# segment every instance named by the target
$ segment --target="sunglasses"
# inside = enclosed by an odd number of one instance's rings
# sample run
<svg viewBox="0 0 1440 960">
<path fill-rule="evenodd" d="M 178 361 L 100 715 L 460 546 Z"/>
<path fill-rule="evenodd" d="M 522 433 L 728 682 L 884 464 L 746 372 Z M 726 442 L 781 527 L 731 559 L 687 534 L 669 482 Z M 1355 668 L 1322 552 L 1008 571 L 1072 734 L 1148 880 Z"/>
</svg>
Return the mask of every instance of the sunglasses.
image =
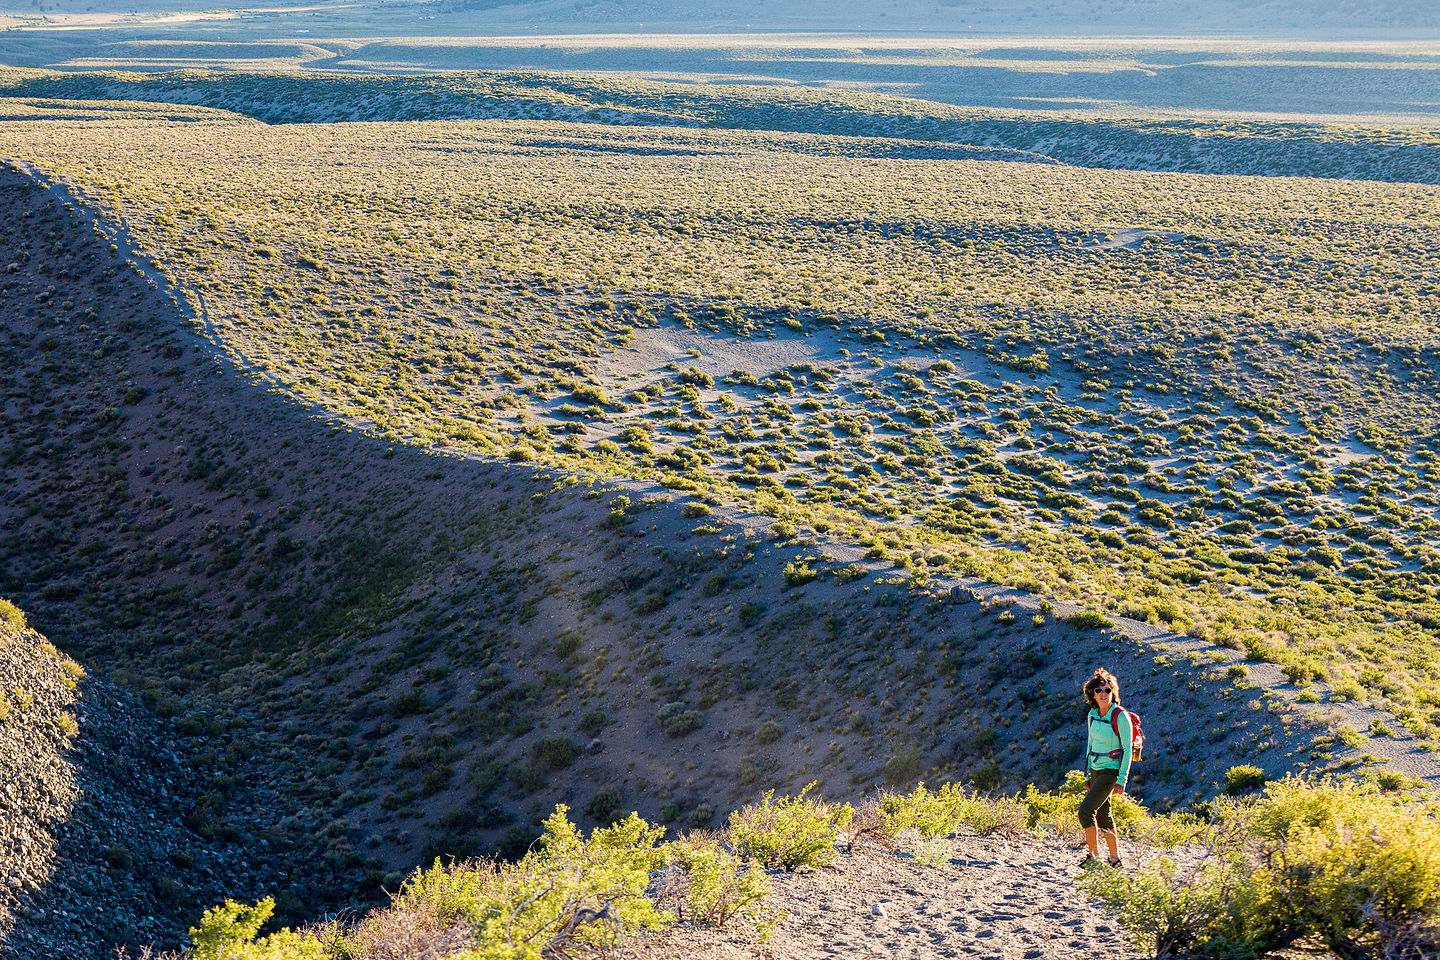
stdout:
<svg viewBox="0 0 1440 960">
<path fill-rule="evenodd" d="M 1102 686 L 1094 688 L 1093 692 L 1097 694 L 1100 693 L 1110 694 L 1113 690 L 1108 686 Z"/>
</svg>

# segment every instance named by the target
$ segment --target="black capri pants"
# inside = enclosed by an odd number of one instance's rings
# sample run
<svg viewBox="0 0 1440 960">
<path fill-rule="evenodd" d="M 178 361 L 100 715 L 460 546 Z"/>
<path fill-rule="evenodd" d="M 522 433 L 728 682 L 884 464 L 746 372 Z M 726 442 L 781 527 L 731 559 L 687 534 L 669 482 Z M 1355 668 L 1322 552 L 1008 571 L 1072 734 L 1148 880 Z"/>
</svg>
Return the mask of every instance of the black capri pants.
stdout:
<svg viewBox="0 0 1440 960">
<path fill-rule="evenodd" d="M 1081 825 L 1087 829 L 1095 825 L 1097 820 L 1101 830 L 1112 833 L 1116 828 L 1111 814 L 1111 803 L 1112 791 L 1118 779 L 1118 770 L 1095 770 L 1091 776 L 1091 785 L 1079 808 L 1078 814 Z"/>
</svg>

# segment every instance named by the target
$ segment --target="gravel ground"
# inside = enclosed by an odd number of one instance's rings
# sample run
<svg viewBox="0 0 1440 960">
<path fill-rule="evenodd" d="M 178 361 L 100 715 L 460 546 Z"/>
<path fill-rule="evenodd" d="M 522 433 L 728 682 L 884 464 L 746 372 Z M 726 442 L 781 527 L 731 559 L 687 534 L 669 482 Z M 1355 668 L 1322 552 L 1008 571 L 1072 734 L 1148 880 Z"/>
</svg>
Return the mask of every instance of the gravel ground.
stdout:
<svg viewBox="0 0 1440 960">
<path fill-rule="evenodd" d="M 739 960 L 743 958 L 806 960 L 813 958 L 984 958 L 991 960 L 1070 959 L 1085 954 L 1121 959 L 1144 956 L 1123 935 L 1117 919 L 1077 887 L 1078 863 L 1081 853 L 1053 834 L 1015 839 L 964 832 L 926 847 L 912 845 L 893 852 L 871 848 L 840 855 L 833 867 L 805 875 L 776 875 L 776 904 L 785 914 L 767 943 L 738 921 L 723 930 L 677 929 L 637 947 L 638 957 L 651 960 L 684 956 L 688 960 Z M 1156 855 L 1124 844 L 1129 870 Z"/>
</svg>

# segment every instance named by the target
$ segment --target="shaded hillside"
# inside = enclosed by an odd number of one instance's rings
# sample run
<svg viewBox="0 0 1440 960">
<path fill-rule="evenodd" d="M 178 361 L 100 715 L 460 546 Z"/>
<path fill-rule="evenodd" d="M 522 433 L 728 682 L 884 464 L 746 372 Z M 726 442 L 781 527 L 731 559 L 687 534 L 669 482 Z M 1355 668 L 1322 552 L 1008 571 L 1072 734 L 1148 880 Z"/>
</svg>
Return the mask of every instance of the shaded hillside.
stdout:
<svg viewBox="0 0 1440 960">
<path fill-rule="evenodd" d="M 304 866 L 314 849 L 308 844 L 301 853 L 271 826 L 276 795 L 264 784 L 237 782 L 247 773 L 234 762 L 217 772 L 213 758 L 228 747 L 220 727 L 202 730 L 193 715 L 161 720 L 139 702 L 133 692 L 87 672 L 37 633 L 21 627 L 22 615 L 0 600 L 0 612 L 10 611 L 0 629 L 0 860 L 0 953 L 16 960 L 110 955 L 109 944 L 172 941 L 194 913 L 226 896 L 279 894 L 295 906 L 297 896 L 309 897 L 312 907 L 332 901 L 333 873 Z M 209 818 L 228 801 L 223 825 Z"/>
<path fill-rule="evenodd" d="M 274 889 L 291 918 L 391 885 L 421 858 L 527 844 L 537 815 L 564 799 L 594 823 L 630 807 L 667 821 L 699 826 L 768 785 L 791 790 L 818 778 L 833 796 L 946 771 L 990 788 L 1056 780 L 1079 759 L 1075 683 L 1101 658 L 1126 679 L 1127 700 L 1146 713 L 1151 755 L 1138 794 L 1161 806 L 1208 794 L 1228 766 L 1244 760 L 1277 771 L 1311 758 L 1354 765 L 1360 753 L 1308 729 L 1313 721 L 1252 688 L 1224 653 L 1174 655 L 1116 633 L 1074 629 L 1034 600 L 977 602 L 973 591 L 939 592 L 842 556 L 842 549 L 715 503 L 677 502 L 656 487 L 603 488 L 534 476 L 527 467 L 429 453 L 353 431 L 240 374 L 189 330 L 178 309 L 104 241 L 84 214 L 11 171 L 3 181 L 3 292 L 15 306 L 4 322 L 4 590 L 81 662 L 121 680 L 169 725 L 130 714 L 114 731 L 172 741 L 161 757 L 137 742 L 96 741 L 115 775 L 152 782 L 186 833 L 167 841 L 142 822 L 125 844 L 146 883 L 176 843 L 238 862 L 268 844 L 250 890 Z M 33 895 L 39 941 L 97 957 L 127 931 L 46 923 L 71 894 L 57 883 Z M 168 942 L 195 917 L 189 894 L 154 905 L 154 923 L 133 935 Z M 121 884 L 91 888 L 87 909 L 103 913 L 134 891 Z M 97 839 L 66 859 L 70 878 L 93 868 Z M 183 788 L 157 785 L 168 763 L 184 765 Z"/>
</svg>

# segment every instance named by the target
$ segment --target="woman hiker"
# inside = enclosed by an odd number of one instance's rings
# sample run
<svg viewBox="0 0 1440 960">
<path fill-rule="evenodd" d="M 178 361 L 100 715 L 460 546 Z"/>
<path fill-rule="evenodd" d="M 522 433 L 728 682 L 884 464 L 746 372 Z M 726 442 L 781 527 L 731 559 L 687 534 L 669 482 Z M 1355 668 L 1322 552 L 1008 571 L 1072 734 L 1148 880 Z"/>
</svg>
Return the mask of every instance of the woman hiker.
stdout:
<svg viewBox="0 0 1440 960">
<path fill-rule="evenodd" d="M 1119 684 L 1113 674 L 1101 667 L 1083 686 L 1084 697 L 1091 708 L 1087 716 L 1086 795 L 1078 810 L 1080 823 L 1084 829 L 1087 853 L 1079 866 L 1086 869 L 1098 865 L 1098 834 L 1103 832 L 1109 852 L 1108 865 L 1117 868 L 1121 866 L 1116 829 L 1111 813 L 1111 796 L 1124 793 L 1132 760 L 1132 726 L 1129 716 L 1120 706 Z"/>
</svg>

